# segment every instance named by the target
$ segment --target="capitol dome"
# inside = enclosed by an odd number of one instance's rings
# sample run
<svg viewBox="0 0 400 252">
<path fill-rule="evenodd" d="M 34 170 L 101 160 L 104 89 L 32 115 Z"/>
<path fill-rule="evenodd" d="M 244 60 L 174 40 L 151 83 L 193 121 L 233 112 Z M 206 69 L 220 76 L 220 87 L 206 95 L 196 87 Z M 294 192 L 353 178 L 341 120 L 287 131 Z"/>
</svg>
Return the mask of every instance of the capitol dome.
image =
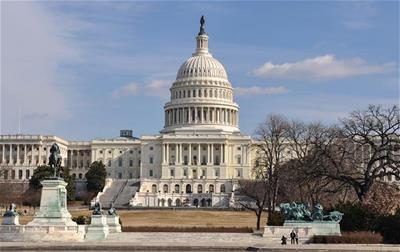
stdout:
<svg viewBox="0 0 400 252">
<path fill-rule="evenodd" d="M 161 133 L 171 133 L 180 130 L 192 130 L 221 131 L 229 133 L 239 132 L 238 124 L 239 122 L 239 106 L 233 102 L 233 89 L 228 79 L 227 73 L 223 65 L 208 52 L 208 36 L 204 30 L 204 21 L 203 19 L 196 41 L 196 50 L 189 59 L 184 62 L 178 70 L 176 80 L 170 89 L 171 95 L 171 100 L 165 104 L 165 126 Z"/>
</svg>

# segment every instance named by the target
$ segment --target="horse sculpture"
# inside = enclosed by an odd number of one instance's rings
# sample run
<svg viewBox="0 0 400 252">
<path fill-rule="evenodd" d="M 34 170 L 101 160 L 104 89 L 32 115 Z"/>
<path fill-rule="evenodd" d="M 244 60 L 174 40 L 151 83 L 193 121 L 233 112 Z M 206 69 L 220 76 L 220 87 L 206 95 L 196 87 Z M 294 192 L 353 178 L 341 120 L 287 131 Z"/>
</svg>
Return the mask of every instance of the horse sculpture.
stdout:
<svg viewBox="0 0 400 252">
<path fill-rule="evenodd" d="M 317 203 L 314 207 L 312 214 L 309 209 L 310 208 L 309 204 L 292 202 L 293 203 L 284 203 L 280 204 L 280 209 L 286 220 L 305 221 L 327 221 L 340 222 L 342 218 L 343 214 L 337 211 L 330 212 L 328 215 L 324 215 L 323 208 L 321 204 Z"/>
<path fill-rule="evenodd" d="M 49 166 L 53 168 L 54 172 L 54 176 L 55 178 L 60 177 L 60 168 L 62 159 L 59 146 L 55 143 L 51 146 L 50 150 L 50 154 L 51 152 L 49 159 Z"/>
</svg>

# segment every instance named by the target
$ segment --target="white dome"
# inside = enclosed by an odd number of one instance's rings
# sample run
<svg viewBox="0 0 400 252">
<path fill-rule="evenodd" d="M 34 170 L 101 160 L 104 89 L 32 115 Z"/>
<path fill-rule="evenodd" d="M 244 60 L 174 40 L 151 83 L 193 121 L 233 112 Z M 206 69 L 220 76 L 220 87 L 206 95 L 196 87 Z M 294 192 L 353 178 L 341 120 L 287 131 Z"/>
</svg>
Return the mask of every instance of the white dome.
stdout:
<svg viewBox="0 0 400 252">
<path fill-rule="evenodd" d="M 206 77 L 221 78 L 227 80 L 227 74 L 223 65 L 209 54 L 207 55 L 196 55 L 191 57 L 182 64 L 178 71 L 176 79 L 177 80 L 184 78 L 197 77 Z"/>
<path fill-rule="evenodd" d="M 164 107 L 165 115 L 165 124 L 162 133 L 171 133 L 179 131 L 184 132 L 206 132 L 206 134 L 213 132 L 239 133 L 239 107 L 233 100 L 233 90 L 224 67 L 218 60 L 212 57 L 208 50 L 208 37 L 204 30 L 203 22 L 196 40 L 197 44 L 195 53 L 182 64 L 178 71 L 176 80 L 170 89 L 171 96 L 171 100 L 166 103 Z"/>
</svg>

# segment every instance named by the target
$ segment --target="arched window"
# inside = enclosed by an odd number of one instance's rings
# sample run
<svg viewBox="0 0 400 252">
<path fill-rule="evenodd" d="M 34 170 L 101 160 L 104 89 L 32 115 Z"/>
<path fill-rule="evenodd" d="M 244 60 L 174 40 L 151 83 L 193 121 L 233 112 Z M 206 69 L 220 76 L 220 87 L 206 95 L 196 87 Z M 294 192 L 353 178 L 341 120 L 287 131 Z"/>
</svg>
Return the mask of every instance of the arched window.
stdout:
<svg viewBox="0 0 400 252">
<path fill-rule="evenodd" d="M 175 184 L 174 192 L 177 193 L 181 192 L 180 191 L 180 187 L 179 184 Z"/>
<path fill-rule="evenodd" d="M 226 191 L 225 185 L 223 183 L 220 187 L 220 191 L 221 193 L 225 193 Z"/>
<path fill-rule="evenodd" d="M 187 184 L 186 187 L 186 193 L 192 193 L 191 185 L 189 184 Z"/>
<path fill-rule="evenodd" d="M 81 179 L 82 179 L 82 173 L 79 173 L 78 178 Z"/>
<path fill-rule="evenodd" d="M 21 179 L 23 178 L 23 172 L 24 171 L 20 170 L 18 172 L 18 178 Z"/>
<path fill-rule="evenodd" d="M 165 202 L 166 200 L 165 199 L 161 199 L 161 206 L 164 207 L 165 206 Z"/>
<path fill-rule="evenodd" d="M 180 199 L 178 197 L 175 201 L 175 205 L 177 206 L 181 206 L 182 204 Z"/>
<path fill-rule="evenodd" d="M 157 186 L 158 185 L 154 184 L 152 186 L 152 193 L 156 193 L 157 191 Z"/>
<path fill-rule="evenodd" d="M 210 184 L 209 187 L 209 193 L 213 193 L 214 191 L 214 185 Z"/>
<path fill-rule="evenodd" d="M 203 189 L 201 184 L 199 184 L 197 188 L 197 193 L 203 193 Z"/>
<path fill-rule="evenodd" d="M 26 170 L 26 179 L 29 179 L 30 177 L 30 170 Z"/>
<path fill-rule="evenodd" d="M 168 186 L 169 185 L 165 184 L 163 186 L 163 191 L 164 193 L 168 193 Z"/>
<path fill-rule="evenodd" d="M 169 198 L 168 201 L 168 207 L 171 207 L 172 205 L 172 199 Z"/>
</svg>

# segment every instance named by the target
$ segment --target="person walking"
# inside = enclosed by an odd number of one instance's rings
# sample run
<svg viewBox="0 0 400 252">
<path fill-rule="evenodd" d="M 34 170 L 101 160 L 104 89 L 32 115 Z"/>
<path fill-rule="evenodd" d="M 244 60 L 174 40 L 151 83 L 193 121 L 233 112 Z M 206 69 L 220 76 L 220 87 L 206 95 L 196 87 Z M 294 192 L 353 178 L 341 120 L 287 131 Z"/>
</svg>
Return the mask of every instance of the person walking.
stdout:
<svg viewBox="0 0 400 252">
<path fill-rule="evenodd" d="M 291 242 L 291 244 L 295 244 L 295 240 L 296 234 L 294 231 L 294 228 L 290 234 Z"/>
<path fill-rule="evenodd" d="M 295 235 L 295 241 L 297 245 L 298 243 L 299 237 L 298 236 L 298 232 L 296 232 Z"/>
</svg>

